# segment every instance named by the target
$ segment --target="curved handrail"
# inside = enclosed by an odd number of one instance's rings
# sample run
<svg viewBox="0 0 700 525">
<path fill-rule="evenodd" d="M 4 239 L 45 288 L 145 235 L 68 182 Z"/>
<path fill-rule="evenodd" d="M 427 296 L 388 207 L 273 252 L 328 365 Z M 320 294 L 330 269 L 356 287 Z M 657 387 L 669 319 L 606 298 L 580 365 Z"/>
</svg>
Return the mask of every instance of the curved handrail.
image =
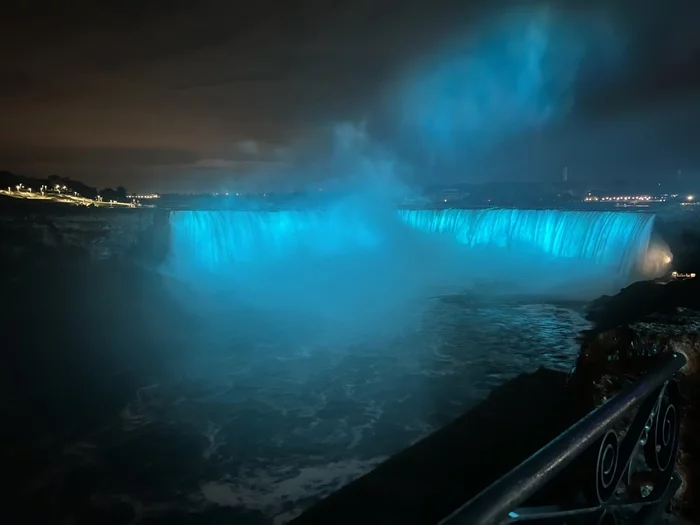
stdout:
<svg viewBox="0 0 700 525">
<path fill-rule="evenodd" d="M 516 508 L 535 494 L 596 442 L 605 436 L 615 423 L 619 422 L 629 410 L 657 392 L 660 400 L 652 399 L 653 404 L 649 405 L 649 418 L 659 417 L 661 397 L 664 393 L 664 386 L 686 363 L 686 358 L 681 354 L 669 354 L 663 363 L 646 375 L 626 387 L 602 405 L 588 414 L 521 464 L 499 479 L 442 521 L 440 525 L 493 525 L 515 521 L 519 518 Z M 646 415 L 640 430 L 648 433 L 651 426 Z M 624 447 L 625 443 L 618 447 L 615 435 L 615 454 Z M 640 437 L 631 435 L 633 449 Z M 630 456 L 633 450 L 628 447 Z"/>
</svg>

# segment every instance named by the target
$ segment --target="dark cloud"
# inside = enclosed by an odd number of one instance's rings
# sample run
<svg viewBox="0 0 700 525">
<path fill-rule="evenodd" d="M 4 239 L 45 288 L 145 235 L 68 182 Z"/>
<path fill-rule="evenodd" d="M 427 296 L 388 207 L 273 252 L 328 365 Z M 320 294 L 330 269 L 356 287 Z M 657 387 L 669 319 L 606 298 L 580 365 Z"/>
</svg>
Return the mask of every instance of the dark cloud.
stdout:
<svg viewBox="0 0 700 525">
<path fill-rule="evenodd" d="M 643 110 L 619 114 L 606 118 L 595 116 L 582 120 L 562 124 L 540 132 L 534 131 L 504 144 L 480 158 L 474 169 L 473 178 L 483 181 L 488 180 L 497 171 L 496 175 L 509 176 L 520 173 L 535 174 L 532 179 L 551 182 L 561 180 L 562 168 L 567 165 L 570 182 L 587 183 L 592 187 L 614 181 L 638 182 L 644 188 L 649 188 L 651 184 L 665 183 L 681 169 L 697 181 L 700 172 L 697 168 L 697 145 L 700 141 L 700 95 L 689 99 L 681 99 Z"/>
<path fill-rule="evenodd" d="M 0 7 L 0 136 L 2 168 L 28 172 L 52 168 L 99 185 L 116 185 L 123 179 L 141 189 L 169 190 L 184 186 L 206 189 L 246 171 L 257 174 L 260 166 L 280 164 L 279 152 L 313 138 L 336 121 L 369 119 L 383 141 L 392 138 L 386 107 L 396 95 L 401 77 L 417 63 L 428 60 L 446 45 L 474 33 L 492 13 L 543 2 L 488 2 L 392 0 L 293 0 L 237 3 L 213 0 L 125 0 L 117 2 L 25 0 Z M 700 38 L 696 29 L 700 4 L 694 0 L 639 3 L 631 0 L 581 1 L 551 3 L 572 16 L 594 13 L 608 25 L 598 27 L 600 40 L 612 31 L 620 38 L 622 60 L 611 74 L 587 79 L 578 84 L 571 118 L 612 118 L 688 94 L 700 87 Z M 261 145 L 242 159 L 239 144 L 247 142 Z"/>
<path fill-rule="evenodd" d="M 192 151 L 169 149 L 100 148 L 85 148 L 73 147 L 55 148 L 45 147 L 40 149 L 30 148 L 9 148 L 4 150 L 0 149 L 0 155 L 6 162 L 30 165 L 34 163 L 42 165 L 71 166 L 94 166 L 107 165 L 122 168 L 134 166 L 150 166 L 187 164 L 197 162 L 200 158 L 197 152 Z"/>
</svg>

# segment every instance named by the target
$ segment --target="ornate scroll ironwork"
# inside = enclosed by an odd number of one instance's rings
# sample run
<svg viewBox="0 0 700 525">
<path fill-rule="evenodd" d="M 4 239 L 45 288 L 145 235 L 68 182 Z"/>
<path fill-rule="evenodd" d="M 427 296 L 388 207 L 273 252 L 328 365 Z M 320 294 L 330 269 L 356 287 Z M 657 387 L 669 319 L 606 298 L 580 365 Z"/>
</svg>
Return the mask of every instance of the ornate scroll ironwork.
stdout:
<svg viewBox="0 0 700 525">
<path fill-rule="evenodd" d="M 547 519 L 550 524 L 556 518 L 561 518 L 560 522 L 574 523 L 576 517 L 585 518 L 577 521 L 584 523 L 658 523 L 645 517 L 653 512 L 648 507 L 654 507 L 654 516 L 662 514 L 668 506 L 673 495 L 680 484 L 680 477 L 673 477 L 679 441 L 680 422 L 678 405 L 680 401 L 677 384 L 673 381 L 669 381 L 643 402 L 636 412 L 629 426 L 608 430 L 592 449 L 593 454 L 583 455 L 586 466 L 574 465 L 573 473 L 583 472 L 583 476 L 577 478 L 584 482 L 580 494 L 575 494 L 569 504 L 535 508 L 524 507 L 513 510 L 504 522 L 534 521 Z"/>
<path fill-rule="evenodd" d="M 628 387 L 572 427 L 525 462 L 492 485 L 444 521 L 443 525 L 479 525 L 523 522 L 602 524 L 628 523 L 653 525 L 659 522 L 681 484 L 681 478 L 675 471 L 680 432 L 681 396 L 674 375 L 686 362 L 683 356 L 673 355 L 662 366 Z M 555 504 L 542 506 L 522 506 L 538 494 L 547 500 L 547 489 L 557 484 L 557 500 Z M 560 490 L 564 484 L 568 490 Z"/>
</svg>

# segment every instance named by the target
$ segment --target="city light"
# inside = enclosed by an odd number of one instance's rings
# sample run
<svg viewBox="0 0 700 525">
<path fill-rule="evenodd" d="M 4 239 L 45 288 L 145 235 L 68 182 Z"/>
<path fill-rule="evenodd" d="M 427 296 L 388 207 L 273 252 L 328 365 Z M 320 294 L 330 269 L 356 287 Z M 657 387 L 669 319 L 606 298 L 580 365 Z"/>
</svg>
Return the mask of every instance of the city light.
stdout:
<svg viewBox="0 0 700 525">
<path fill-rule="evenodd" d="M 654 196 L 650 195 L 624 195 L 599 197 L 590 193 L 584 198 L 584 202 L 595 202 L 618 203 L 626 204 L 631 203 L 643 204 L 650 203 L 663 203 L 669 200 L 680 199 L 680 205 L 695 204 L 697 200 L 694 195 L 688 195 L 684 197 L 677 194 L 668 194 L 666 193 Z"/>
<path fill-rule="evenodd" d="M 127 195 L 127 198 L 132 199 L 159 199 L 161 195 L 154 193 L 150 194 L 133 194 Z"/>
<path fill-rule="evenodd" d="M 696 277 L 696 273 L 682 273 L 674 271 L 671 275 L 673 278 L 684 279 L 689 279 L 694 278 Z"/>
<path fill-rule="evenodd" d="M 605 202 L 630 201 L 637 202 L 662 202 L 666 200 L 663 198 L 656 199 L 649 195 L 640 195 L 638 196 L 615 196 L 607 197 L 587 196 L 583 201 L 590 202 L 596 202 L 600 201 Z"/>
<path fill-rule="evenodd" d="M 6 190 L 0 190 L 0 195 L 4 195 L 15 198 L 27 200 L 35 200 L 59 202 L 65 204 L 80 206 L 114 206 L 136 208 L 138 204 L 131 202 L 118 202 L 113 200 L 103 203 L 102 197 L 98 195 L 95 199 L 82 196 L 79 192 L 72 190 L 68 191 L 67 186 L 57 184 L 51 187 L 46 185 L 41 185 L 38 191 L 34 192 L 33 188 L 28 188 L 20 183 L 13 187 L 8 186 Z"/>
</svg>

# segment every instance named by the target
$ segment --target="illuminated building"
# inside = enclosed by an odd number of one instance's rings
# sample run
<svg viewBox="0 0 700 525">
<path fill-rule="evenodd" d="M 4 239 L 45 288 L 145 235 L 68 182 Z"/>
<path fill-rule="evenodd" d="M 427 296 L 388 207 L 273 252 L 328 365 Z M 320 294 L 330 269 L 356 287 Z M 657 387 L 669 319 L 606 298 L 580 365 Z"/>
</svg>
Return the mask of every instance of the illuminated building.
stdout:
<svg viewBox="0 0 700 525">
<path fill-rule="evenodd" d="M 674 271 L 675 272 L 672 272 L 671 276 L 676 279 L 691 279 L 696 277 L 696 273 L 682 273 Z"/>
</svg>

